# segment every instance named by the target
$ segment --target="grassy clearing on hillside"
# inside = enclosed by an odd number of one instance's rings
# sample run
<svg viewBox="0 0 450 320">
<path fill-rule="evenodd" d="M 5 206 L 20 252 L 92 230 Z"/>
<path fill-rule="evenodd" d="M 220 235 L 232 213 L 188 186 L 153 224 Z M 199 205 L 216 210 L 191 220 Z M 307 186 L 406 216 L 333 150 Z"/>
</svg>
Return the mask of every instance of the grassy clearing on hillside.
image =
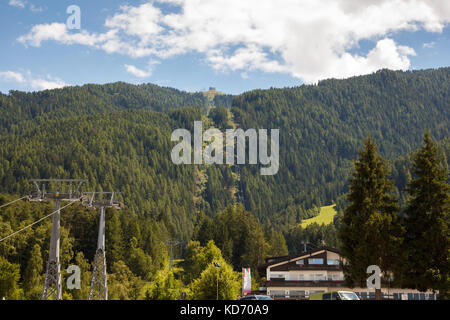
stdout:
<svg viewBox="0 0 450 320">
<path fill-rule="evenodd" d="M 304 228 L 310 224 L 313 223 L 318 223 L 319 225 L 324 224 L 326 225 L 332 223 L 333 221 L 334 216 L 336 215 L 335 204 L 327 206 L 325 206 L 321 207 L 319 215 L 309 219 L 306 219 L 301 222 L 301 226 Z"/>
</svg>

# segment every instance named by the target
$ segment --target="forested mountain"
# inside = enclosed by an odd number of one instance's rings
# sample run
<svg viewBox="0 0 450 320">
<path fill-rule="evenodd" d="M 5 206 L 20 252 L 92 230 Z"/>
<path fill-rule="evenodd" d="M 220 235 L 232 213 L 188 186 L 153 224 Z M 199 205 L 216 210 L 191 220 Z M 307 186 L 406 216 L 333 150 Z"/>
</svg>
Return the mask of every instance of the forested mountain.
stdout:
<svg viewBox="0 0 450 320">
<path fill-rule="evenodd" d="M 75 116 L 105 112 L 111 112 L 126 109 L 149 109 L 161 112 L 166 112 L 170 109 L 189 106 L 195 106 L 201 108 L 206 107 L 207 101 L 201 93 L 189 93 L 175 89 L 162 87 L 151 84 L 133 85 L 121 82 L 102 85 L 92 84 L 28 93 L 17 91 L 10 91 L 9 95 L 0 94 L 0 111 L 2 116 L 0 120 L 0 132 L 8 131 L 13 125 L 18 125 L 19 130 L 26 124 L 22 123 L 27 120 L 34 120 L 40 123 L 50 119 L 57 119 Z"/>
<path fill-rule="evenodd" d="M 29 192 L 31 186 L 27 180 L 32 177 L 85 178 L 89 181 L 86 189 L 100 191 L 122 191 L 124 203 L 134 212 L 147 216 L 153 216 L 165 221 L 174 235 L 181 236 L 186 239 L 193 227 L 193 167 L 172 165 L 170 154 L 171 145 L 170 138 L 172 130 L 176 127 L 175 122 L 167 114 L 146 110 L 124 110 L 105 114 L 87 115 L 46 121 L 39 125 L 23 129 L 19 135 L 9 134 L 0 137 L 0 152 L 2 156 L 0 162 L 0 191 L 5 192 L 23 194 Z"/>
<path fill-rule="evenodd" d="M 107 247 L 112 257 L 109 271 L 119 279 L 125 274 L 131 284 L 136 277 L 152 281 L 151 273 L 167 264 L 167 251 L 163 243 L 167 239 L 196 240 L 205 247 L 212 238 L 222 252 L 223 257 L 236 269 L 250 265 L 254 268 L 265 256 L 299 252 L 301 241 L 306 240 L 316 245 L 325 243 L 336 247 L 336 231 L 333 225 L 325 226 L 312 225 L 305 230 L 298 226 L 301 220 L 316 212 L 315 208 L 335 202 L 342 210 L 350 172 L 363 140 L 369 135 L 376 141 L 381 155 L 389 160 L 395 185 L 395 196 L 405 202 L 403 191 L 410 177 L 411 155 L 421 145 L 424 132 L 428 130 L 448 157 L 450 153 L 450 67 L 436 70 L 398 72 L 383 70 L 371 75 L 341 80 L 328 80 L 312 85 L 289 88 L 250 91 L 237 96 L 219 94 L 209 98 L 203 93 L 189 93 L 149 84 L 139 86 L 122 83 L 74 87 L 30 93 L 14 91 L 7 95 L 0 95 L 0 174 L 0 205 L 30 191 L 29 178 L 88 178 L 85 191 L 120 191 L 127 210 L 107 215 Z M 222 130 L 232 127 L 280 130 L 280 164 L 278 173 L 273 176 L 261 176 L 258 165 L 174 165 L 171 160 L 171 151 L 176 142 L 170 141 L 173 129 L 185 128 L 192 132 L 195 120 L 203 120 L 203 130 L 214 126 Z M 71 261 L 91 262 L 94 248 L 89 239 L 95 239 L 97 215 L 74 205 L 63 220 L 63 233 Z M 34 256 L 46 260 L 50 221 L 40 227 L 31 229 L 11 244 L 0 244 L 0 254 L 11 262 L 21 264 L 20 276 L 22 280 L 27 277 L 26 265 L 37 267 L 44 262 L 30 260 Z M 48 213 L 49 205 L 24 204 L 0 211 L 0 238 Z M 244 206 L 230 206 L 239 202 Z"/>
<path fill-rule="evenodd" d="M 271 223 L 292 224 L 299 221 L 299 212 L 316 204 L 328 204 L 347 191 L 347 181 L 349 170 L 363 139 L 370 135 L 377 141 L 381 154 L 391 160 L 416 150 L 419 146 L 425 130 L 429 129 L 432 136 L 438 141 L 450 135 L 450 67 L 437 70 L 406 72 L 398 72 L 383 70 L 371 75 L 351 78 L 344 80 L 326 80 L 312 86 L 305 86 L 283 89 L 257 90 L 244 93 L 233 100 L 234 121 L 244 128 L 280 128 L 280 170 L 275 176 L 260 176 L 256 168 L 249 166 L 242 166 L 242 179 L 244 186 L 245 207 L 256 214 L 262 220 L 266 219 Z M 274 213 L 280 213 L 275 221 Z"/>
<path fill-rule="evenodd" d="M 241 128 L 280 128 L 280 170 L 275 176 L 261 176 L 256 165 L 224 166 L 177 166 L 171 163 L 170 154 L 174 142 L 170 141 L 171 132 L 176 128 L 192 129 L 194 120 L 204 120 L 204 129 L 215 124 L 222 129 L 226 128 L 219 112 L 212 112 L 209 118 L 201 113 L 205 101 L 202 93 L 193 94 L 153 85 L 132 85 L 121 83 L 75 87 L 31 93 L 14 92 L 0 96 L 1 121 L 3 133 L 0 137 L 0 192 L 24 194 L 28 187 L 26 179 L 58 177 L 87 178 L 91 184 L 89 188 L 121 190 L 128 205 L 133 211 L 167 219 L 177 235 L 189 238 L 195 221 L 194 212 L 200 210 L 212 216 L 237 199 L 262 222 L 278 226 L 288 226 L 300 222 L 310 208 L 330 203 L 346 192 L 348 173 L 362 140 L 370 134 L 378 143 L 381 154 L 391 160 L 409 154 L 419 146 L 425 128 L 437 141 L 450 136 L 450 67 L 436 70 L 398 72 L 383 70 L 371 75 L 341 80 L 325 80 L 316 85 L 280 89 L 256 90 L 234 97 L 232 108 L 232 121 Z M 217 104 L 226 105 L 231 96 L 217 94 L 214 99 L 223 99 Z M 199 108 L 179 108 L 192 105 Z"/>
</svg>

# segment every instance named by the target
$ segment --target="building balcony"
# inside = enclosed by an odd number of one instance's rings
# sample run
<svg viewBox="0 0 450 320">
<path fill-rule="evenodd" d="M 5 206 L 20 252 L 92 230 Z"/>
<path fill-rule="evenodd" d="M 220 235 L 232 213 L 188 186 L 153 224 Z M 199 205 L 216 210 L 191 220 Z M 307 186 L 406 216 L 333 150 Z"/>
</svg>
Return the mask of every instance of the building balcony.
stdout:
<svg viewBox="0 0 450 320">
<path fill-rule="evenodd" d="M 323 280 L 286 280 L 283 278 L 277 278 L 266 281 L 266 287 L 346 287 L 344 280 L 329 280 L 331 279 Z"/>
<path fill-rule="evenodd" d="M 292 265 L 283 265 L 271 268 L 271 271 L 301 271 L 305 270 L 320 271 L 340 271 L 342 270 L 340 266 L 338 265 L 294 265 L 290 264 Z"/>
</svg>

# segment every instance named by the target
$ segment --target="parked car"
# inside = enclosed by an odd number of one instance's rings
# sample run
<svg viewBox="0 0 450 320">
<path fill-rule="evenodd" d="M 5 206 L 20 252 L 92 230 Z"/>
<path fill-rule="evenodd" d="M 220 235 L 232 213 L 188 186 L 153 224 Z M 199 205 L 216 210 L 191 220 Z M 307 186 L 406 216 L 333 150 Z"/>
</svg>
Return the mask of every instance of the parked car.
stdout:
<svg viewBox="0 0 450 320">
<path fill-rule="evenodd" d="M 270 296 L 264 295 L 247 295 L 240 298 L 238 299 L 241 300 L 273 300 Z"/>
<path fill-rule="evenodd" d="M 312 294 L 310 295 L 309 300 L 360 300 L 358 296 L 353 292 L 349 291 L 330 291 L 332 292 L 327 292 Z"/>
</svg>

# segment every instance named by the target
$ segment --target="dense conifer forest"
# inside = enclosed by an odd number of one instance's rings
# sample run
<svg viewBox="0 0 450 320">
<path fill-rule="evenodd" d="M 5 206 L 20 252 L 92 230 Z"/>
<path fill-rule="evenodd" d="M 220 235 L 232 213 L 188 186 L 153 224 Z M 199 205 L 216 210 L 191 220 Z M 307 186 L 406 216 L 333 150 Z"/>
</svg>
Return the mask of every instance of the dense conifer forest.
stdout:
<svg viewBox="0 0 450 320">
<path fill-rule="evenodd" d="M 412 177 L 413 154 L 420 148 L 427 130 L 442 152 L 445 164 L 450 156 L 450 68 L 405 72 L 382 70 L 371 75 L 339 80 L 326 80 L 314 85 L 280 89 L 255 90 L 236 96 L 219 94 L 211 98 L 201 93 L 190 93 L 149 84 L 132 85 L 121 82 L 103 85 L 88 85 L 28 93 L 16 91 L 0 95 L 0 206 L 31 191 L 30 178 L 84 178 L 88 180 L 85 191 L 121 191 L 125 210 L 108 210 L 106 216 L 106 247 L 111 299 L 159 298 L 178 298 L 180 287 L 201 297 L 206 280 L 199 275 L 207 270 L 207 263 L 176 274 L 168 272 L 169 254 L 165 241 L 176 238 L 185 244 L 175 255 L 186 259 L 217 259 L 229 265 L 227 278 L 237 282 L 235 272 L 248 265 L 254 269 L 268 256 L 294 254 L 303 251 L 302 241 L 308 241 L 313 246 L 341 247 L 337 234 L 343 213 L 348 204 L 349 179 L 356 159 L 365 139 L 369 136 L 377 143 L 380 155 L 386 159 L 393 185 L 392 196 L 399 201 L 399 211 L 406 210 L 408 195 L 405 190 Z M 280 168 L 275 176 L 261 176 L 258 165 L 177 165 L 172 163 L 170 155 L 175 142 L 170 141 L 173 129 L 185 128 L 193 132 L 193 122 L 202 119 L 204 128 L 280 129 Z M 0 244 L 0 282 L 5 283 L 0 294 L 11 298 L 39 298 L 49 247 L 51 220 L 47 219 L 40 224 Z M 98 229 L 98 212 L 76 204 L 62 211 L 61 257 L 63 269 L 72 263 L 79 265 L 87 276 L 82 278 L 88 288 Z M 19 202 L 0 210 L 0 239 L 51 212 L 52 203 Z M 300 227 L 301 220 L 317 214 L 316 208 L 336 202 L 338 213 L 333 224 Z M 86 299 L 87 291 L 67 293 L 65 298 Z"/>
</svg>

